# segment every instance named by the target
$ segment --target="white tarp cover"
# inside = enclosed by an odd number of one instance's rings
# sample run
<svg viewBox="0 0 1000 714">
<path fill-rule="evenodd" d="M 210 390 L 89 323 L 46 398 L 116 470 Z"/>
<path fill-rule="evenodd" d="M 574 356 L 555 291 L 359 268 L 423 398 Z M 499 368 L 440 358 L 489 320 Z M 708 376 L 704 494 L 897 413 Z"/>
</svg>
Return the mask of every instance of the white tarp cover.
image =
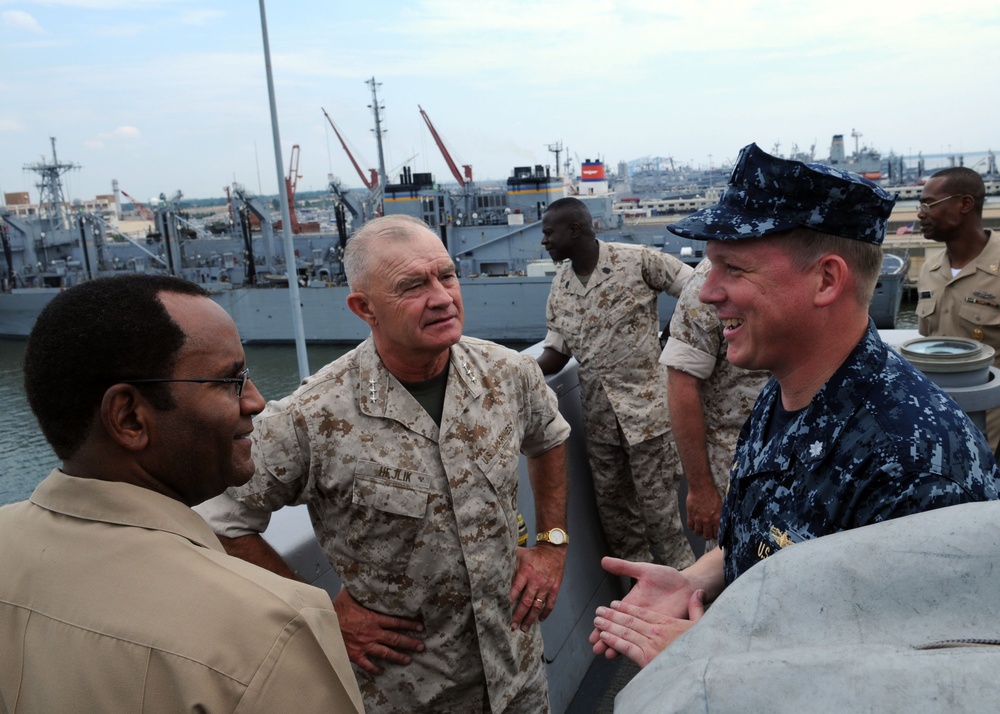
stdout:
<svg viewBox="0 0 1000 714">
<path fill-rule="evenodd" d="M 629 714 L 647 712 L 980 712 L 1000 709 L 1000 646 L 968 645 L 916 650 L 917 646 L 964 638 L 1000 641 L 1000 501 L 950 507 L 845 532 L 788 547 L 745 572 L 711 607 L 700 622 L 644 668 L 616 698 L 615 711 Z"/>
</svg>

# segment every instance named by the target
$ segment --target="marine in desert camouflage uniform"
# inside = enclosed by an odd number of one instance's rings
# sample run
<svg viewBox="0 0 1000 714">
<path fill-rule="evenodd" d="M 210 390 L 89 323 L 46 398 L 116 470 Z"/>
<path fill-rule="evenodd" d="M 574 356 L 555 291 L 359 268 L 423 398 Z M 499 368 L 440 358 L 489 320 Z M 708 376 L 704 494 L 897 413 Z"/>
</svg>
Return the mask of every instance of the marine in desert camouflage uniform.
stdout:
<svg viewBox="0 0 1000 714">
<path fill-rule="evenodd" d="M 698 296 L 712 265 L 706 258 L 696 267 L 695 272 L 682 291 L 670 323 L 669 338 L 659 360 L 668 367 L 668 400 L 671 413 L 678 416 L 671 422 L 677 468 L 682 470 L 687 481 L 686 511 L 688 528 L 706 540 L 706 552 L 716 545 L 722 501 L 728 491 L 730 466 L 741 427 L 750 414 L 756 399 L 770 375 L 764 370 L 747 370 L 734 366 L 726 357 L 727 347 L 715 308 L 700 301 Z"/>
<path fill-rule="evenodd" d="M 518 549 L 517 498 L 519 456 L 525 453 L 535 495 L 537 528 L 566 527 L 566 478 L 563 449 L 570 427 L 559 414 L 556 399 L 533 360 L 492 343 L 461 336 L 461 301 L 453 265 L 441 242 L 422 224 L 396 216 L 367 224 L 351 241 L 367 240 L 371 248 L 348 257 L 352 309 L 372 324 L 373 335 L 356 349 L 318 371 L 288 398 L 270 403 L 256 421 L 254 455 L 258 473 L 246 487 L 229 492 L 210 521 L 225 536 L 261 532 L 271 512 L 287 504 L 308 504 L 318 539 L 345 586 L 335 601 L 368 712 L 543 712 L 549 709 L 540 630 L 533 623 L 548 616 L 557 599 L 566 548 L 545 543 Z M 436 355 L 431 380 L 419 380 L 398 363 L 419 364 L 424 352 Z M 409 290 L 425 291 L 415 312 L 408 311 Z M 418 339 L 406 334 L 419 327 L 424 334 Z M 361 637 L 350 628 L 368 627 Z"/>
<path fill-rule="evenodd" d="M 587 447 L 600 519 L 612 553 L 636 560 L 650 560 L 650 550 L 657 561 L 682 567 L 694 561 L 693 552 L 685 536 L 677 508 L 678 474 L 668 468 L 670 443 L 666 367 L 657 361 L 660 352 L 658 302 L 661 291 L 677 296 L 693 270 L 674 257 L 652 248 L 602 242 L 595 237 L 589 211 L 579 199 L 567 198 L 552 203 L 543 216 L 543 244 L 554 260 L 564 261 L 553 281 L 546 308 L 548 332 L 539 362 L 545 374 L 557 373 L 573 355 L 578 360 Z"/>
</svg>

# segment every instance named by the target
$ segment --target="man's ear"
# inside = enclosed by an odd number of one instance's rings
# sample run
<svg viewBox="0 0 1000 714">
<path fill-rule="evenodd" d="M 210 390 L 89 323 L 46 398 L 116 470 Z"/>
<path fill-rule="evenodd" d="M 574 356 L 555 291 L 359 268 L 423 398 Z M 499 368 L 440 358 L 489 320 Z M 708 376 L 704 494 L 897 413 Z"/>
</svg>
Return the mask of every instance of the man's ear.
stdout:
<svg viewBox="0 0 1000 714">
<path fill-rule="evenodd" d="M 373 327 L 376 325 L 377 320 L 371 308 L 370 300 L 366 294 L 362 292 L 353 292 L 348 295 L 347 302 L 349 309 L 360 318 Z"/>
<path fill-rule="evenodd" d="M 142 394 L 134 385 L 115 384 L 105 392 L 100 409 L 101 421 L 109 438 L 130 451 L 139 451 L 149 446 L 150 430 L 154 423 L 153 408 Z"/>
<path fill-rule="evenodd" d="M 838 255 L 830 253 L 824 256 L 818 261 L 815 267 L 818 280 L 814 302 L 817 307 L 826 307 L 835 302 L 845 291 L 851 280 L 851 273 L 844 259 Z"/>
</svg>

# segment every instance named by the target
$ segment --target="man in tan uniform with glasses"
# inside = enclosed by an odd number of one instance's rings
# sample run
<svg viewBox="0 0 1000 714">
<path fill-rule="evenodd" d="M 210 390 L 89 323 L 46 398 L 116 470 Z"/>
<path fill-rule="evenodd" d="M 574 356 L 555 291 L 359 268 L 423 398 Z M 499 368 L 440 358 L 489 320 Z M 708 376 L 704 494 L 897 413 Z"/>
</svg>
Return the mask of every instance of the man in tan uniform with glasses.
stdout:
<svg viewBox="0 0 1000 714">
<path fill-rule="evenodd" d="M 952 167 L 936 172 L 924 185 L 919 204 L 918 216 L 924 238 L 944 244 L 944 251 L 929 253 L 919 275 L 917 312 L 920 334 L 970 338 L 997 349 L 994 366 L 1000 365 L 1000 240 L 995 233 L 984 229 L 982 219 L 985 200 L 985 187 L 982 177 L 974 170 L 963 167 Z M 1000 408 L 987 412 L 987 439 L 995 452 L 1000 440 Z"/>
</svg>

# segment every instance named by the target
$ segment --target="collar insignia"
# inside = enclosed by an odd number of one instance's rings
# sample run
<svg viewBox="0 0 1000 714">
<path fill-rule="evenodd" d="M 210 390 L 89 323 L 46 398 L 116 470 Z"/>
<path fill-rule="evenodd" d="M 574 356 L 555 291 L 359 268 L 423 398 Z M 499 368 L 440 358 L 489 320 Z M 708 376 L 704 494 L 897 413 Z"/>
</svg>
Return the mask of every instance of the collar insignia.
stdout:
<svg viewBox="0 0 1000 714">
<path fill-rule="evenodd" d="M 470 382 L 475 383 L 478 381 L 475 375 L 467 362 L 463 362 L 462 366 Z"/>
</svg>

